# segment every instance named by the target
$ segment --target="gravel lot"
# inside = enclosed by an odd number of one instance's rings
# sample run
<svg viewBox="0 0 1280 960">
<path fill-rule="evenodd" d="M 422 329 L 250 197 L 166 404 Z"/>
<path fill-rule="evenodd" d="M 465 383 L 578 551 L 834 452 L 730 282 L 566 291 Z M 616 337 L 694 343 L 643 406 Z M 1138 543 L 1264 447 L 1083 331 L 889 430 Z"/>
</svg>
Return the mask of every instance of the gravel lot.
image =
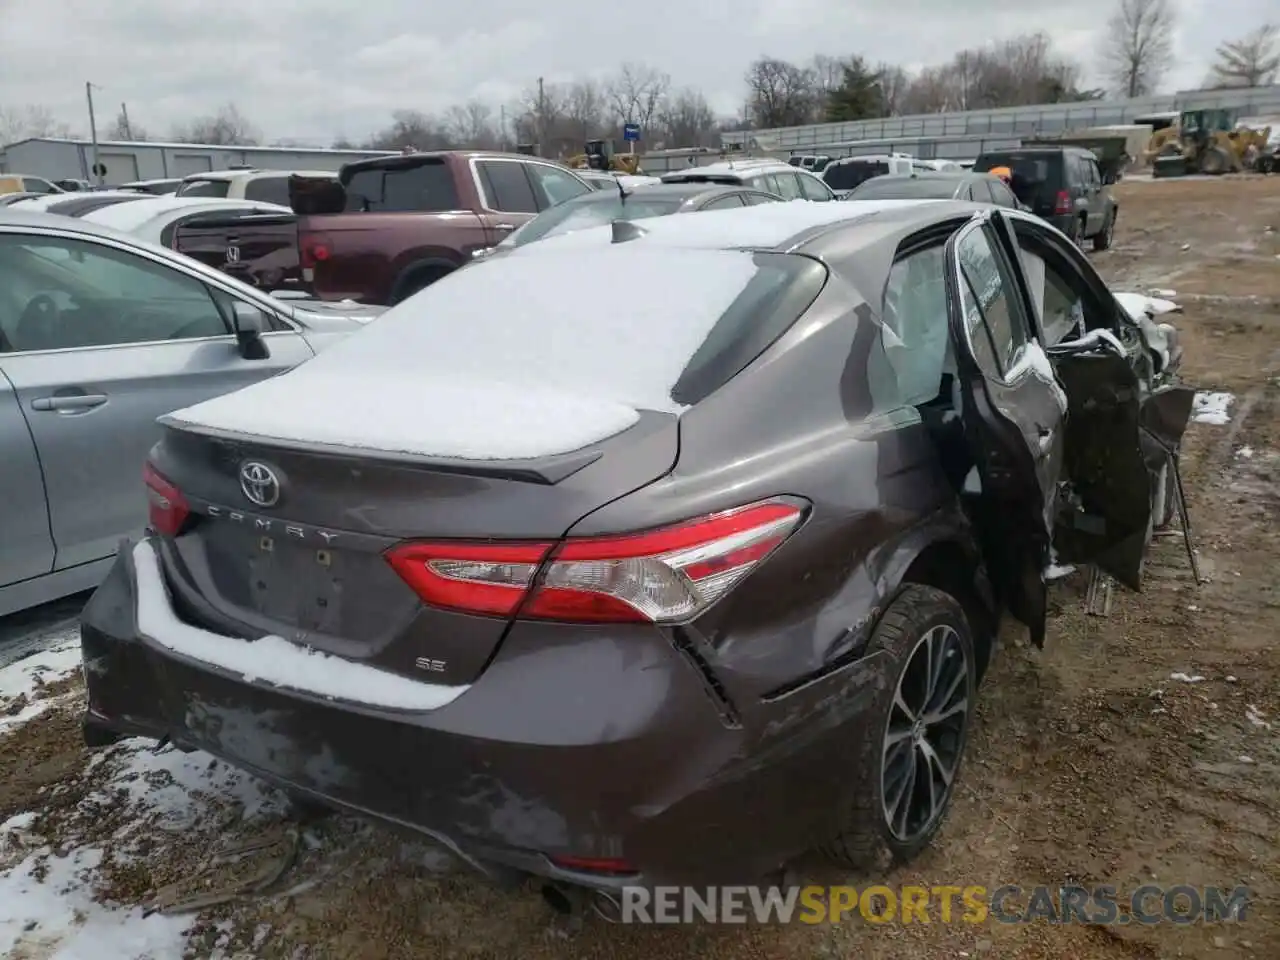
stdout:
<svg viewBox="0 0 1280 960">
<path fill-rule="evenodd" d="M 453 865 L 445 853 L 342 817 L 301 825 L 284 818 L 279 798 L 201 755 L 154 754 L 131 742 L 91 760 L 79 741 L 79 675 L 65 672 L 75 652 L 45 653 L 22 663 L 48 665 L 47 681 L 15 699 L 0 689 L 0 953 L 24 960 L 69 956 L 116 960 L 148 949 L 157 960 L 188 956 L 376 960 L 430 957 L 680 959 L 691 958 L 944 958 L 988 955 L 1015 960 L 1280 957 L 1280 663 L 1274 638 L 1280 633 L 1280 529 L 1280 178 L 1230 177 L 1205 182 L 1127 181 L 1118 188 L 1122 211 L 1114 249 L 1095 256 L 1103 272 L 1123 289 L 1175 289 L 1188 378 L 1200 388 L 1233 394 L 1228 424 L 1193 424 L 1184 450 L 1185 478 L 1201 565 L 1210 582 L 1195 586 L 1180 539 L 1158 539 L 1142 595 L 1117 591 L 1109 618 L 1084 614 L 1084 576 L 1075 573 L 1056 590 L 1047 647 L 1036 652 L 1012 626 L 988 684 L 954 811 L 934 849 L 914 866 L 876 881 L 920 885 L 1109 883 L 1126 892 L 1143 883 L 1249 886 L 1257 897 L 1245 922 L 1230 926 L 872 925 L 855 918 L 825 926 L 636 928 L 554 918 L 534 890 L 499 891 Z M 236 889 L 238 885 L 257 892 L 185 915 L 143 917 L 138 905 Z M 253 840 L 260 849 L 219 857 L 219 847 Z"/>
</svg>

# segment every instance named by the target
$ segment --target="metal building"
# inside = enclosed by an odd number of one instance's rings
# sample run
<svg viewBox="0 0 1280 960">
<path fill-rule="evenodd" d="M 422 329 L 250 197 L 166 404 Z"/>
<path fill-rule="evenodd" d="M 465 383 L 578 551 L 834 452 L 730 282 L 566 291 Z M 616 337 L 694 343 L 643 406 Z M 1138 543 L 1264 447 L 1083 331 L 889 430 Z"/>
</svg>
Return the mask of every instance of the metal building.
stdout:
<svg viewBox="0 0 1280 960">
<path fill-rule="evenodd" d="M 310 148 L 226 146 L 181 143 L 98 141 L 98 160 L 106 169 L 103 181 L 109 186 L 140 180 L 183 177 L 192 174 L 236 167 L 253 167 L 267 169 L 336 171 L 344 164 L 355 160 L 391 154 L 395 151 L 337 150 Z M 93 146 L 91 141 L 74 139 L 33 138 L 5 146 L 0 153 L 0 172 L 28 174 L 53 181 L 72 179 L 92 181 Z"/>
<path fill-rule="evenodd" d="M 749 132 L 726 132 L 722 142 L 744 144 L 751 138 L 767 141 L 771 149 L 790 153 L 829 152 L 831 148 L 869 140 L 907 152 L 922 141 L 956 141 L 1006 138 L 1024 135 L 1056 133 L 1075 129 L 1132 124 L 1183 110 L 1222 108 L 1241 110 L 1242 116 L 1265 116 L 1280 113 L 1280 85 L 1262 87 L 1185 91 L 1170 95 L 1139 98 L 1023 106 L 939 114 L 930 114 L 781 128 Z M 937 153 L 937 155 L 967 155 L 970 150 Z"/>
</svg>

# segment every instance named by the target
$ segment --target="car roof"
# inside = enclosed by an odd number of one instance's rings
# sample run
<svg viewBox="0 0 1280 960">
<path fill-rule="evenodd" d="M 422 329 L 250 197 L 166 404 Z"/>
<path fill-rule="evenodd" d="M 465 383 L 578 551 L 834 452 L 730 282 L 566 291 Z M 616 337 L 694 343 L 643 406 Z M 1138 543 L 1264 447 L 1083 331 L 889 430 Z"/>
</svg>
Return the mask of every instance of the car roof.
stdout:
<svg viewBox="0 0 1280 960">
<path fill-rule="evenodd" d="M 183 177 L 181 182 L 216 181 L 232 181 L 238 179 L 265 175 L 276 176 L 286 176 L 294 174 L 315 177 L 337 177 L 337 173 L 333 171 L 293 170 L 284 170 L 256 168 L 252 169 L 211 171 L 192 174 Z M 141 181 L 145 182 L 160 182 L 158 181 Z"/>
<path fill-rule="evenodd" d="M 706 211 L 693 218 L 654 218 L 635 223 L 643 229 L 638 241 L 648 247 L 725 250 L 743 249 L 782 252 L 812 252 L 811 245 L 838 227 L 860 224 L 919 224 L 919 230 L 933 223 L 986 210 L 991 206 L 961 201 L 908 199 L 848 202 L 792 200 L 722 211 Z M 589 228 L 523 246 L 523 252 L 540 249 L 546 253 L 580 247 L 606 246 L 612 242 L 612 231 L 609 225 Z"/>
<path fill-rule="evenodd" d="M 628 196 L 639 196 L 645 199 L 654 198 L 666 198 L 686 200 L 698 197 L 747 192 L 767 193 L 752 187 L 736 184 L 725 184 L 698 182 L 663 182 L 642 186 L 642 192 L 629 192 Z M 617 195 L 615 191 L 603 190 L 577 198 L 578 202 L 585 202 L 594 197 Z"/>
<path fill-rule="evenodd" d="M 763 172 L 783 171 L 794 172 L 801 169 L 783 161 L 760 158 L 745 158 L 737 160 L 728 160 L 701 166 L 689 167 L 664 173 L 661 178 L 666 182 L 668 177 L 695 176 L 743 176 Z"/>
<path fill-rule="evenodd" d="M 281 205 L 243 199 L 203 197 L 179 197 L 171 195 L 147 196 L 133 202 L 103 207 L 85 214 L 84 218 L 105 223 L 128 232 L 156 219 L 170 214 L 179 215 L 184 212 L 217 211 L 223 209 L 250 207 L 264 212 L 292 214 L 292 210 Z"/>
</svg>

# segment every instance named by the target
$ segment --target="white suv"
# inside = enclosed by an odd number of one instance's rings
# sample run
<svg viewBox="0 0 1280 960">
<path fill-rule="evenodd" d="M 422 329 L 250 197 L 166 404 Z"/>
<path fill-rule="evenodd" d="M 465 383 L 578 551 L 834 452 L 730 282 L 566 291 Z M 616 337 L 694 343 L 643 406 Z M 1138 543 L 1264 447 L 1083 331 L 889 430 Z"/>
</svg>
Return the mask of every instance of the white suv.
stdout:
<svg viewBox="0 0 1280 960">
<path fill-rule="evenodd" d="M 290 207 L 288 178 L 294 174 L 310 177 L 337 179 L 337 172 L 323 171 L 245 169 L 198 173 L 185 177 L 176 192 L 176 196 L 189 196 L 261 201 Z"/>
<path fill-rule="evenodd" d="M 746 158 L 668 172 L 661 176 L 663 183 L 710 183 L 747 186 L 770 193 L 785 200 L 831 201 L 838 198 L 819 177 L 782 161 Z"/>
</svg>

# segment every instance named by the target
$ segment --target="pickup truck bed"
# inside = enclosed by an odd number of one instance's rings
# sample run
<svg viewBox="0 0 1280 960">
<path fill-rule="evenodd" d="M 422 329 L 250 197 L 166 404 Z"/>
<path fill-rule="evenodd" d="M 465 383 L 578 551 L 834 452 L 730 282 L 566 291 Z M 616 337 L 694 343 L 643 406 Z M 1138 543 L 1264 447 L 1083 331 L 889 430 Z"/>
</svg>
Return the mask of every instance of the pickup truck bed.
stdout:
<svg viewBox="0 0 1280 960">
<path fill-rule="evenodd" d="M 592 189 L 568 168 L 522 154 L 442 152 L 376 158 L 345 165 L 337 180 L 296 175 L 290 178 L 290 203 L 297 216 L 297 245 L 303 281 L 323 300 L 348 299 L 367 304 L 393 305 L 469 262 L 476 251 L 492 247 L 541 210 Z"/>
</svg>

